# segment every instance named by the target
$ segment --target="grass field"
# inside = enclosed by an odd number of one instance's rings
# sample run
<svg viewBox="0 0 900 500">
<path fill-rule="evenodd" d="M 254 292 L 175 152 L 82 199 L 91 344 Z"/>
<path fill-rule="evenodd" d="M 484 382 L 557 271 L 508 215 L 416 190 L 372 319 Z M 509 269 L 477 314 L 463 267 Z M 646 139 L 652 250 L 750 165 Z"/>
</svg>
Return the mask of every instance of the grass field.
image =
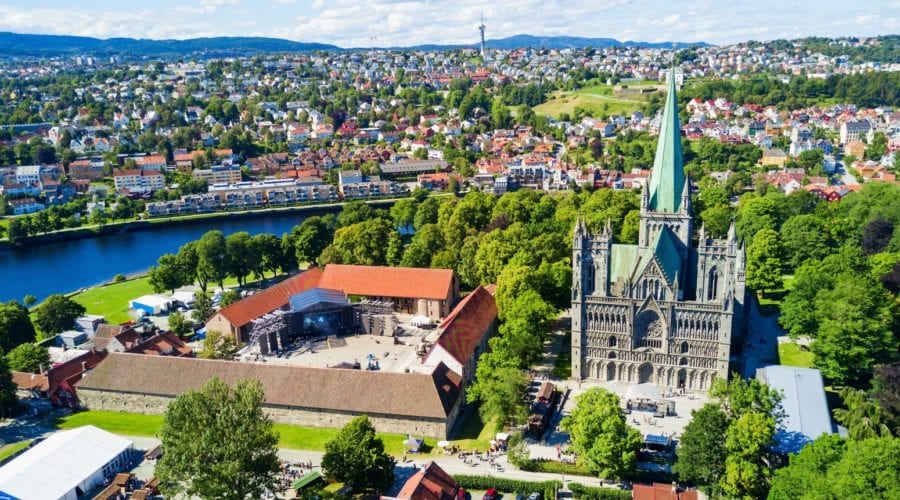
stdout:
<svg viewBox="0 0 900 500">
<path fill-rule="evenodd" d="M 640 90 L 624 89 L 618 89 L 605 85 L 594 85 L 570 92 L 555 92 L 548 101 L 534 108 L 535 113 L 552 116 L 558 118 L 563 112 L 573 116 L 576 106 L 587 110 L 594 117 L 617 114 L 629 114 L 640 109 L 646 98 L 646 94 L 642 94 Z"/>
<path fill-rule="evenodd" d="M 456 439 L 450 443 L 464 450 L 478 450 L 483 451 L 490 446 L 490 442 L 495 436 L 498 431 L 498 427 L 496 421 L 492 421 L 485 424 L 478 413 L 477 409 L 473 409 L 467 420 Z"/>
<path fill-rule="evenodd" d="M 142 277 L 131 280 L 92 288 L 72 296 L 73 300 L 84 306 L 88 314 L 104 315 L 109 323 L 114 324 L 130 321 L 134 318 L 128 314 L 129 306 L 128 301 L 154 292 L 147 277 Z"/>
<path fill-rule="evenodd" d="M 799 345 L 792 342 L 788 343 L 779 343 L 778 348 L 779 362 L 783 365 L 802 367 L 812 367 L 813 363 L 813 355 L 810 351 L 803 348 Z"/>
<path fill-rule="evenodd" d="M 4 445 L 5 446 L 0 447 L 0 461 L 4 460 L 9 457 L 13 455 L 19 451 L 29 446 L 30 441 L 26 440 Z"/>
<path fill-rule="evenodd" d="M 58 419 L 57 426 L 61 429 L 69 429 L 87 425 L 92 425 L 116 434 L 144 437 L 157 437 L 163 422 L 163 417 L 159 415 L 150 415 L 104 411 L 84 411 Z M 274 424 L 280 435 L 279 446 L 283 448 L 312 451 L 324 451 L 326 443 L 337 434 L 339 429 L 310 427 L 282 424 Z M 387 452 L 395 456 L 403 456 L 406 436 L 401 434 L 379 433 L 378 435 L 383 441 Z M 435 448 L 436 439 L 426 437 L 423 451 L 429 455 Z"/>
</svg>

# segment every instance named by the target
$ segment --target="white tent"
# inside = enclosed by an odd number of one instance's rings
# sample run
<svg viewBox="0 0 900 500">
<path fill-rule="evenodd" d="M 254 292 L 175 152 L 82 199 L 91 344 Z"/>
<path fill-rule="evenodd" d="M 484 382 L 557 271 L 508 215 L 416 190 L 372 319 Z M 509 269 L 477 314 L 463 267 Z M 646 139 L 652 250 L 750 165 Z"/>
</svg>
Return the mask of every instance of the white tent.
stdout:
<svg viewBox="0 0 900 500">
<path fill-rule="evenodd" d="M 112 464 L 111 470 L 118 473 L 130 463 L 133 442 L 92 426 L 84 426 L 71 430 L 57 432 L 16 458 L 0 469 L 0 491 L 15 498 L 77 499 L 79 488 L 85 494 L 103 481 L 105 466 Z"/>
<path fill-rule="evenodd" d="M 638 384 L 629 386 L 626 392 L 626 399 L 637 400 L 647 400 L 657 402 L 661 399 L 661 395 L 657 386 L 649 383 L 642 384 Z"/>
<path fill-rule="evenodd" d="M 422 315 L 415 315 L 411 320 L 410 324 L 415 327 L 430 326 L 432 325 L 432 321 L 429 317 Z"/>
</svg>

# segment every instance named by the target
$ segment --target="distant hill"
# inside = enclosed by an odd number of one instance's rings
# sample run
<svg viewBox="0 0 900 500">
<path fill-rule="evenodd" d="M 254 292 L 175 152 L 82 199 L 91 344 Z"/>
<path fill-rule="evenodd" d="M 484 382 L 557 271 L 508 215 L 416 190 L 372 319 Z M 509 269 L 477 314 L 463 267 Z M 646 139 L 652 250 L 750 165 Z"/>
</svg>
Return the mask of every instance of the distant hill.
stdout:
<svg viewBox="0 0 900 500">
<path fill-rule="evenodd" d="M 188 54 L 200 52 L 227 53 L 272 52 L 304 52 L 316 50 L 340 50 L 338 46 L 327 44 L 299 42 L 275 38 L 257 37 L 226 37 L 198 38 L 183 40 L 159 40 L 124 38 L 101 39 L 77 36 L 21 34 L 0 31 L 0 55 L 55 55 L 78 54 L 122 54 L 143 56 Z"/>
<path fill-rule="evenodd" d="M 78 54 L 112 55 L 116 54 L 141 56 L 178 55 L 197 53 L 222 54 L 232 54 L 262 52 L 304 52 L 318 50 L 345 50 L 340 47 L 328 44 L 308 42 L 299 42 L 276 38 L 256 37 L 218 37 L 181 40 L 160 40 L 125 38 L 100 39 L 80 36 L 23 34 L 0 31 L 0 55 L 17 55 L 44 56 Z M 498 49 L 537 48 L 560 49 L 566 48 L 634 46 L 656 48 L 699 46 L 707 46 L 707 43 L 663 42 L 656 43 L 627 41 L 623 42 L 609 38 L 592 38 L 561 36 L 549 36 L 543 37 L 521 34 L 505 38 L 485 41 L 488 47 Z M 407 47 L 420 50 L 444 50 L 468 47 L 476 47 L 478 43 L 448 45 L 430 44 Z"/>
<path fill-rule="evenodd" d="M 610 38 L 594 38 L 563 36 L 539 36 L 521 34 L 499 39 L 486 40 L 485 44 L 488 48 L 508 50 L 523 48 L 545 48 L 550 49 L 583 48 L 589 47 L 594 48 L 622 47 L 626 46 L 652 48 L 670 48 L 674 46 L 680 48 L 699 46 L 710 46 L 705 42 L 661 42 L 621 41 Z M 409 48 L 421 50 L 444 50 L 477 47 L 478 42 L 468 44 L 456 44 L 448 45 L 432 44 L 418 45 Z"/>
</svg>

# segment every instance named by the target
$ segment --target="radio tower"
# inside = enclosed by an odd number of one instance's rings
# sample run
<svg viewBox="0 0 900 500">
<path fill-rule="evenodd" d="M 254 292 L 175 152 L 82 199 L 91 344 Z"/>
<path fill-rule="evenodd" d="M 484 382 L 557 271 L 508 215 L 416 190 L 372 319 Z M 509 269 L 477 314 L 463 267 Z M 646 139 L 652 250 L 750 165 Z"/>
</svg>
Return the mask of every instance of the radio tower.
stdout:
<svg viewBox="0 0 900 500">
<path fill-rule="evenodd" d="M 481 38 L 480 49 L 480 53 L 483 60 L 485 57 L 485 31 L 486 27 L 483 21 L 483 14 L 481 18 L 481 23 L 478 28 L 479 28 Z"/>
</svg>

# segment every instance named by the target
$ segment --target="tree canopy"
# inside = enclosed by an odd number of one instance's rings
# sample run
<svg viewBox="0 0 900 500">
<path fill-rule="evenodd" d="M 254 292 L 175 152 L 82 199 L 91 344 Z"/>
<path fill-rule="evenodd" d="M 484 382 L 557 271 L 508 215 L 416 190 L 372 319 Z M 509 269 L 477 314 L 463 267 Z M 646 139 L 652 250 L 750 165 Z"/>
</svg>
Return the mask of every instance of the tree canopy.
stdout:
<svg viewBox="0 0 900 500">
<path fill-rule="evenodd" d="M 389 488 L 394 478 L 394 461 L 384 450 L 384 443 L 377 436 L 374 428 L 366 416 L 359 416 L 347 423 L 332 440 L 325 444 L 325 453 L 322 459 L 322 467 L 325 474 L 344 484 L 357 493 L 368 492 L 374 493 L 383 492 Z"/>
<path fill-rule="evenodd" d="M 251 380 L 239 381 L 232 388 L 218 378 L 213 378 L 200 389 L 183 393 L 168 405 L 160 432 L 160 438 L 164 452 L 156 467 L 156 475 L 166 497 L 180 495 L 239 500 L 247 498 L 260 498 L 274 487 L 280 466 L 277 454 L 278 434 L 271 420 L 262 410 L 264 395 L 260 382 Z"/>
</svg>

